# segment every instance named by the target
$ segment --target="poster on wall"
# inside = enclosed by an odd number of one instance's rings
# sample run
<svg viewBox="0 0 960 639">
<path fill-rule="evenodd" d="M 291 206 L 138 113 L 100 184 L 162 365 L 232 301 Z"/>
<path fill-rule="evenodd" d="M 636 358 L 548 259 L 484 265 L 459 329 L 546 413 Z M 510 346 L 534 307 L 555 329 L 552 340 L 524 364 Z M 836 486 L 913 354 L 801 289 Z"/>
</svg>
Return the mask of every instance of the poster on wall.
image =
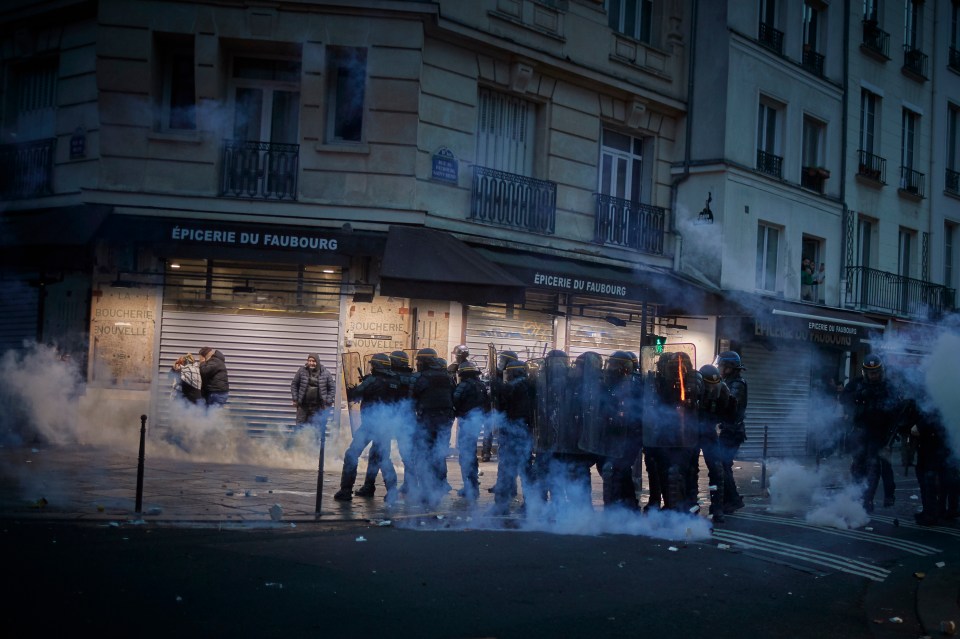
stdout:
<svg viewBox="0 0 960 639">
<path fill-rule="evenodd" d="M 395 350 L 402 350 L 409 347 L 411 328 L 411 314 L 408 301 L 402 298 L 381 297 L 377 295 L 371 303 L 354 303 L 349 307 L 346 329 L 347 351 L 357 353 L 363 375 L 368 372 L 363 365 L 372 354 L 380 352 L 390 353 Z"/>
<path fill-rule="evenodd" d="M 156 310 L 158 291 L 147 288 L 115 288 L 103 283 L 94 290 L 92 298 L 90 335 L 91 333 L 91 381 L 102 385 L 133 386 L 150 384 L 153 369 L 152 360 L 156 326 Z"/>
</svg>

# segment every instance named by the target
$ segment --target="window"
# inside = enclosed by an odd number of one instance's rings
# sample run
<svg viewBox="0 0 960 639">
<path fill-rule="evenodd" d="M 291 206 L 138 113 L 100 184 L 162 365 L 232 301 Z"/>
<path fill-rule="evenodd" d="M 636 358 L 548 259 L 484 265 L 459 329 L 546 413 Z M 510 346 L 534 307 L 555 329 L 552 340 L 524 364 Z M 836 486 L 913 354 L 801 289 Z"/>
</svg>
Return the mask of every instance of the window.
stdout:
<svg viewBox="0 0 960 639">
<path fill-rule="evenodd" d="M 757 145 L 757 169 L 778 178 L 782 176 L 782 159 L 779 147 L 779 115 L 781 107 L 766 98 L 762 97 L 758 108 Z"/>
<path fill-rule="evenodd" d="M 863 5 L 863 20 L 869 22 L 876 24 L 878 24 L 880 19 L 879 11 L 881 0 L 864 0 Z"/>
<path fill-rule="evenodd" d="M 954 50 L 960 49 L 960 2 L 953 2 L 951 10 L 950 43 L 951 48 L 956 49 Z"/>
<path fill-rule="evenodd" d="M 234 106 L 234 119 L 233 134 L 235 140 L 290 144 L 297 144 L 299 121 L 299 98 L 300 64 L 291 60 L 238 57 L 233 60 Z"/>
<path fill-rule="evenodd" d="M 9 97 L 10 112 L 12 116 L 8 124 L 8 132 L 15 134 L 15 140 L 22 142 L 55 137 L 55 127 L 57 96 L 58 58 L 46 57 L 13 67 Z"/>
<path fill-rule="evenodd" d="M 903 109 L 902 114 L 901 139 L 901 166 L 907 169 L 912 169 L 914 165 L 915 134 L 918 117 L 915 113 L 907 109 Z"/>
<path fill-rule="evenodd" d="M 758 227 L 757 246 L 756 288 L 767 291 L 776 291 L 777 284 L 779 237 L 780 231 L 776 228 L 761 223 Z"/>
<path fill-rule="evenodd" d="M 155 115 L 154 128 L 159 131 L 193 130 L 197 129 L 196 111 L 194 41 L 192 37 L 179 38 L 158 36 L 155 47 L 158 61 L 157 75 L 158 85 L 155 92 L 157 110 Z"/>
<path fill-rule="evenodd" d="M 958 287 L 956 271 L 957 255 L 957 248 L 955 242 L 957 225 L 950 222 L 946 222 L 944 230 L 944 247 L 943 270 L 943 284 L 948 287 L 956 289 Z"/>
<path fill-rule="evenodd" d="M 859 267 L 866 268 L 870 268 L 872 256 L 873 224 L 870 220 L 862 218 L 858 220 L 857 243 L 858 248 L 857 263 Z"/>
<path fill-rule="evenodd" d="M 759 0 L 760 24 L 772 27 L 776 27 L 776 10 L 777 0 Z"/>
<path fill-rule="evenodd" d="M 803 121 L 803 136 L 802 163 L 804 167 L 819 167 L 824 165 L 824 153 L 823 146 L 825 126 L 823 123 L 809 116 L 804 116 Z"/>
<path fill-rule="evenodd" d="M 863 89 L 861 93 L 860 122 L 860 150 L 864 151 L 871 154 L 875 154 L 875 133 L 878 125 L 877 118 L 879 99 L 877 95 L 867 90 Z"/>
<path fill-rule="evenodd" d="M 524 176 L 532 176 L 534 160 L 534 132 L 536 109 L 532 103 L 514 96 L 482 88 L 479 92 L 477 146 L 477 165 Z"/>
<path fill-rule="evenodd" d="M 819 44 L 821 15 L 818 8 L 809 4 L 804 4 L 803 11 L 803 43 L 805 51 L 809 50 L 815 52 L 819 51 Z"/>
<path fill-rule="evenodd" d="M 960 106 L 948 104 L 947 125 L 946 166 L 954 172 L 960 171 L 960 165 L 957 164 L 960 159 Z"/>
<path fill-rule="evenodd" d="M 611 29 L 630 37 L 649 44 L 651 40 L 651 24 L 653 17 L 653 0 L 607 0 L 608 23 Z"/>
<path fill-rule="evenodd" d="M 602 142 L 598 193 L 639 203 L 646 194 L 643 158 L 644 139 L 619 133 L 605 128 L 602 134 Z"/>
<path fill-rule="evenodd" d="M 919 0 L 905 0 L 904 28 L 904 42 L 906 48 L 918 50 L 922 48 L 921 36 L 922 32 L 922 9 L 923 3 Z"/>
<path fill-rule="evenodd" d="M 905 278 L 911 277 L 911 270 L 912 250 L 914 233 L 910 230 L 901 228 L 899 232 L 898 249 L 898 274 Z"/>
<path fill-rule="evenodd" d="M 365 48 L 357 48 L 329 46 L 327 50 L 327 142 L 361 142 L 363 138 L 363 122 L 367 68 L 367 53 Z"/>
</svg>

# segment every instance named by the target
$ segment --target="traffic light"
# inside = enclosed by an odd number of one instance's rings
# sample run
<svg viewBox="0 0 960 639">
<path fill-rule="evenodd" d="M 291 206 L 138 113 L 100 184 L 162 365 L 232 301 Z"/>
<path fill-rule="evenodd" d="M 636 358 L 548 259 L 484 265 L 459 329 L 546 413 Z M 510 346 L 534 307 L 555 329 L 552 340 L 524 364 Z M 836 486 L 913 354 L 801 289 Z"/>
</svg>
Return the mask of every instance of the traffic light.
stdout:
<svg viewBox="0 0 960 639">
<path fill-rule="evenodd" d="M 656 354 L 660 354 L 663 353 L 666 341 L 666 337 L 658 335 L 648 334 L 646 337 L 646 345 L 650 346 L 654 346 Z"/>
</svg>

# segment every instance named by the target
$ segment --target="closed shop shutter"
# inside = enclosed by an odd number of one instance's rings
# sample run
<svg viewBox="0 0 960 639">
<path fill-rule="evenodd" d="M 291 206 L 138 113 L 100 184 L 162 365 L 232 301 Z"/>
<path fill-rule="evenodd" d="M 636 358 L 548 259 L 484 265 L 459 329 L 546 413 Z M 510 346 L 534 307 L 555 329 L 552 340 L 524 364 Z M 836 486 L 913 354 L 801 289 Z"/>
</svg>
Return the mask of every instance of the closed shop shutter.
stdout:
<svg viewBox="0 0 960 639">
<path fill-rule="evenodd" d="M 342 385 L 337 364 L 338 324 L 337 319 L 319 319 L 284 313 L 269 316 L 178 311 L 165 307 L 162 316 L 160 343 L 159 374 L 160 383 L 156 385 L 162 400 L 167 398 L 171 385 L 166 383 L 171 365 L 181 354 L 192 353 L 195 357 L 202 346 L 210 346 L 224 353 L 229 376 L 230 393 L 227 407 L 232 418 L 244 423 L 249 434 L 254 436 L 280 434 L 295 423 L 295 408 L 291 405 L 290 383 L 309 352 L 318 353 L 321 364 L 333 373 L 339 389 Z M 159 401 L 158 405 L 161 420 L 165 422 L 166 401 Z"/>
<path fill-rule="evenodd" d="M 0 315 L 0 354 L 9 350 L 22 350 L 25 341 L 31 342 L 37 339 L 39 304 L 39 289 L 28 284 L 24 280 L 18 279 L 0 280 L 0 300 L 3 300 L 3 311 Z"/>
<path fill-rule="evenodd" d="M 487 370 L 487 358 L 488 344 L 493 343 L 498 351 L 513 350 L 524 360 L 541 357 L 552 348 L 555 341 L 555 328 L 554 315 L 521 309 L 508 309 L 504 307 L 494 306 L 477 307 L 469 306 L 466 310 L 466 343 L 470 351 L 472 360 L 483 370 Z"/>
<path fill-rule="evenodd" d="M 631 351 L 639 355 L 642 330 L 641 322 L 630 322 L 623 327 L 613 325 L 601 319 L 589 318 L 571 318 L 568 322 L 568 354 L 572 360 L 586 351 L 594 351 L 605 357 L 617 350 Z"/>
<path fill-rule="evenodd" d="M 745 344 L 740 353 L 745 369 L 743 375 L 748 384 L 748 405 L 745 418 L 748 439 L 740 448 L 739 458 L 759 460 L 763 455 L 763 441 L 764 427 L 768 429 L 768 457 L 801 457 L 806 455 L 807 449 L 811 353 L 808 345 L 784 345 L 781 341 L 774 352 L 759 344 Z"/>
</svg>

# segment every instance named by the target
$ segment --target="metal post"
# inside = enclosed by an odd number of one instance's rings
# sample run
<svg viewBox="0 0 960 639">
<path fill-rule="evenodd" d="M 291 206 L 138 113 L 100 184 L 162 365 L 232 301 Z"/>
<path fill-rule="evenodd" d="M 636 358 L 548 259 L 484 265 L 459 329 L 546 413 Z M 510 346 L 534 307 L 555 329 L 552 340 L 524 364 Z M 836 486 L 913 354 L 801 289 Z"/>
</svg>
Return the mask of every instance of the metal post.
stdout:
<svg viewBox="0 0 960 639">
<path fill-rule="evenodd" d="M 145 426 L 147 419 L 147 415 L 143 414 L 140 418 L 141 422 L 140 433 L 138 462 L 135 512 L 139 514 L 142 510 L 143 481 L 144 471 L 145 443 Z"/>
<path fill-rule="evenodd" d="M 321 511 L 323 482 L 326 432 L 328 420 L 325 420 L 321 426 L 320 443 L 318 470 L 317 488 L 315 513 L 315 517 L 319 518 Z"/>
<path fill-rule="evenodd" d="M 764 424 L 763 446 L 762 453 L 762 464 L 761 487 L 761 495 L 766 495 L 766 465 L 768 449 L 768 425 Z"/>
</svg>

